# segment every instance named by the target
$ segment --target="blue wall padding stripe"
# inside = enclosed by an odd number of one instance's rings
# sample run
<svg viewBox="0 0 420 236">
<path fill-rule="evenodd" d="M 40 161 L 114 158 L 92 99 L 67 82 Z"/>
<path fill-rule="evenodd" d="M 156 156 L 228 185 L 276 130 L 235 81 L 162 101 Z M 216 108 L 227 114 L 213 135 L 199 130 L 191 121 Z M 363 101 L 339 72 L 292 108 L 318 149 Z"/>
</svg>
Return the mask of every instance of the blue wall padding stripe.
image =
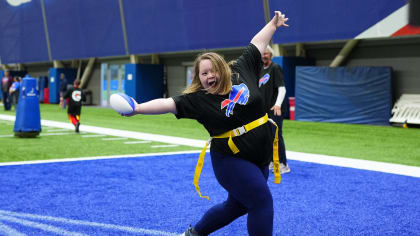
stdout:
<svg viewBox="0 0 420 236">
<path fill-rule="evenodd" d="M 392 67 L 339 67 L 335 68 L 325 67 L 296 67 L 296 120 L 305 121 L 315 121 L 364 124 L 389 125 L 389 121 L 392 103 L 392 92 L 391 88 L 392 72 Z"/>
</svg>

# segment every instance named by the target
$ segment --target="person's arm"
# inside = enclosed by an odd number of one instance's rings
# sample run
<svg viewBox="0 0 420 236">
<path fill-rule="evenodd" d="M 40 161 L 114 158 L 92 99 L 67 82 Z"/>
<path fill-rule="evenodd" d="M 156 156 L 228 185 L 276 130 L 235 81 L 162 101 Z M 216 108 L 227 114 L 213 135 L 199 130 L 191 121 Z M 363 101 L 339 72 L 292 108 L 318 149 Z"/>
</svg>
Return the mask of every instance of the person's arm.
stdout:
<svg viewBox="0 0 420 236">
<path fill-rule="evenodd" d="M 286 90 L 284 86 L 280 86 L 282 87 L 278 87 L 278 93 L 276 101 L 274 105 L 271 109 L 272 110 L 274 110 L 274 115 L 279 116 L 281 116 L 281 106 L 284 100 L 286 92 Z"/>
<path fill-rule="evenodd" d="M 273 35 L 277 28 L 283 26 L 289 26 L 285 23 L 289 19 L 284 17 L 286 16 L 279 11 L 275 11 L 275 14 L 271 21 L 267 24 L 255 35 L 251 41 L 251 43 L 255 45 L 258 49 L 259 51 L 262 56 Z"/>
<path fill-rule="evenodd" d="M 123 116 L 131 116 L 139 114 L 159 114 L 170 113 L 177 114 L 176 104 L 175 103 L 173 99 L 174 98 L 158 98 L 160 99 L 155 99 L 150 101 L 139 104 L 133 100 L 135 103 L 135 108 L 133 113 Z"/>
</svg>

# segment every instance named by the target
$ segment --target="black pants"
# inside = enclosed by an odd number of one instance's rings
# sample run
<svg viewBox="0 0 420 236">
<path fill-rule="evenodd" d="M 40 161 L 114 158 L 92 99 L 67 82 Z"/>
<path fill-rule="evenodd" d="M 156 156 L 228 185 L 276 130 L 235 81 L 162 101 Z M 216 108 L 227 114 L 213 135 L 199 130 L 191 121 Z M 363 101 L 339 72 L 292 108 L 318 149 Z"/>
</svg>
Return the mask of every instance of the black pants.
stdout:
<svg viewBox="0 0 420 236">
<path fill-rule="evenodd" d="M 282 134 L 283 116 L 284 115 L 278 116 L 273 115 L 273 116 L 269 117 L 276 123 L 278 127 L 279 148 L 278 155 L 279 153 L 279 162 L 284 164 L 285 165 L 287 164 L 286 151 L 284 141 Z"/>
<path fill-rule="evenodd" d="M 11 108 L 11 104 L 9 94 L 8 92 L 2 92 L 2 97 L 4 106 L 4 110 L 10 110 Z"/>
</svg>

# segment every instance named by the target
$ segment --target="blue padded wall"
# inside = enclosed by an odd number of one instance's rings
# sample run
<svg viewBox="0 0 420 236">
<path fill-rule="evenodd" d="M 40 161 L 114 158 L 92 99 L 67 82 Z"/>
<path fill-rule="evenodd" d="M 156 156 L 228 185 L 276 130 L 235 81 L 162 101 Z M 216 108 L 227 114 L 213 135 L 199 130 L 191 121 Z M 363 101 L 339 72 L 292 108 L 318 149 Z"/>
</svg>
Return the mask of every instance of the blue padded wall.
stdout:
<svg viewBox="0 0 420 236">
<path fill-rule="evenodd" d="M 282 56 L 278 57 L 274 57 L 272 61 L 280 65 L 283 71 L 284 79 L 286 90 L 286 95 L 284 101 L 286 104 L 286 112 L 284 115 L 285 118 L 289 118 L 289 97 L 295 97 L 295 72 L 296 66 L 306 66 L 315 65 L 315 61 L 314 59 L 299 57 L 284 57 Z"/>
<path fill-rule="evenodd" d="M 48 24 L 52 55 L 53 60 L 60 60 L 76 58 L 80 58 L 97 57 L 119 55 L 125 55 L 125 52 L 121 19 L 118 0 L 73 0 L 69 1 L 57 0 L 45 0 L 46 15 Z"/>
<path fill-rule="evenodd" d="M 245 46 L 250 42 L 252 38 L 265 24 L 264 15 L 263 2 L 252 0 L 219 0 L 207 1 L 185 0 L 155 0 L 151 1 L 123 0 L 124 7 L 128 40 L 128 47 L 131 54 L 153 53 L 179 51 L 209 48 L 221 48 Z"/>
<path fill-rule="evenodd" d="M 67 81 L 69 85 L 72 85 L 74 81 L 77 74 L 77 70 L 76 69 L 58 68 L 50 68 L 49 71 L 48 87 L 49 89 L 49 102 L 52 104 L 58 104 L 60 100 L 59 94 L 60 82 L 60 74 L 64 72 Z"/>
<path fill-rule="evenodd" d="M 32 62 L 49 61 L 48 51 L 43 23 L 40 1 L 31 1 L 19 6 L 12 6 L 5 1 L 0 1 L 0 55 L 1 63 L 4 64 L 22 62 Z"/>
<path fill-rule="evenodd" d="M 129 96 L 133 97 L 138 103 L 145 102 L 154 99 L 163 97 L 164 90 L 163 73 L 163 65 L 137 64 L 125 64 L 125 93 Z"/>
<path fill-rule="evenodd" d="M 325 67 L 296 67 L 296 88 L 295 93 L 296 101 L 296 120 L 305 121 L 316 121 L 346 123 L 370 124 L 381 125 L 389 125 L 389 119 L 391 114 L 392 102 L 392 67 L 339 67 L 335 68 Z"/>
</svg>

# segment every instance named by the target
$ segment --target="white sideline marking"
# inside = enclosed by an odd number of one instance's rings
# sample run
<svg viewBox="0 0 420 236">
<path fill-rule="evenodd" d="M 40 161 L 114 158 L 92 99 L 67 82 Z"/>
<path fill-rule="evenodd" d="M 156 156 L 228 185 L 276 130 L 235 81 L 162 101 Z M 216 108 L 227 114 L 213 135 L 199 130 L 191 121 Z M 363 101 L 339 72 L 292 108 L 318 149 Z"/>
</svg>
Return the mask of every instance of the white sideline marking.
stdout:
<svg viewBox="0 0 420 236">
<path fill-rule="evenodd" d="M 85 236 L 85 234 L 83 234 L 75 232 L 68 231 L 60 228 L 45 224 L 26 220 L 10 216 L 0 214 L 0 219 L 2 220 L 11 222 L 16 223 L 30 227 L 40 229 L 44 231 L 47 231 L 66 236 Z M 10 214 L 8 215 L 12 215 L 14 214 Z M 4 212 L 2 211 L 0 211 L 0 212 Z"/>
<path fill-rule="evenodd" d="M 118 231 L 123 231 L 133 233 L 139 233 L 142 235 L 146 234 L 149 235 L 153 235 L 174 236 L 179 234 L 155 230 L 146 229 L 142 228 L 137 228 L 110 224 L 93 222 L 88 221 L 76 220 L 59 217 L 46 216 L 33 214 L 24 213 L 20 213 L 2 210 L 0 210 L 0 214 L 8 215 L 17 217 L 33 219 L 50 221 L 64 223 L 66 224 L 79 225 L 94 227 L 98 227 Z M 0 215 L 0 220 L 2 216 Z M 20 221 L 16 223 L 21 223 Z M 16 218 L 14 219 L 21 220 Z"/>
<path fill-rule="evenodd" d="M 330 165 L 344 167 L 375 171 L 403 175 L 415 177 L 420 177 L 420 167 L 411 166 L 396 164 L 380 162 L 365 160 L 330 156 L 318 154 L 301 153 L 299 152 L 287 151 L 287 158 L 293 160 Z"/>
<path fill-rule="evenodd" d="M 152 141 L 143 140 L 141 141 L 129 141 L 123 143 L 125 144 L 132 144 L 147 143 L 151 143 Z"/>
<path fill-rule="evenodd" d="M 0 138 L 7 137 L 13 137 L 15 135 L 0 135 Z"/>
<path fill-rule="evenodd" d="M 125 140 L 129 138 L 123 137 L 116 137 L 114 138 L 102 138 L 102 140 L 106 141 L 121 140 Z"/>
<path fill-rule="evenodd" d="M 5 162 L 1 163 L 0 161 L 0 166 L 26 165 L 31 164 L 57 163 L 58 162 L 75 162 L 80 161 L 97 160 L 110 159 L 131 158 L 145 157 L 152 156 L 164 156 L 182 154 L 196 153 L 198 154 L 200 153 L 199 149 L 194 151 L 188 151 L 168 152 L 162 153 L 132 154 L 123 155 L 101 156 L 91 157 L 69 158 L 58 159 L 42 160 L 27 161 L 9 162 Z"/>
<path fill-rule="evenodd" d="M 10 236 L 26 236 L 25 234 L 21 233 L 10 227 L 8 227 L 8 226 L 1 223 L 0 224 L 0 234 L 4 233 L 5 235 Z"/>
<path fill-rule="evenodd" d="M 152 145 L 151 148 L 155 148 L 170 147 L 176 147 L 180 145 L 174 144 L 171 145 Z"/>
<path fill-rule="evenodd" d="M 315 154 L 302 153 L 298 152 L 287 151 L 287 159 L 309 162 L 346 167 L 383 172 L 415 177 L 420 177 L 420 167 L 411 166 L 396 164 L 363 160 Z M 170 136 L 156 135 L 137 132 L 103 128 L 91 126 L 87 126 L 88 132 L 93 133 L 97 133 L 115 136 L 132 138 L 134 139 L 147 140 L 161 142 L 166 142 L 172 144 L 178 144 L 202 148 L 206 141 L 180 138 Z M 161 153 L 149 154 L 145 155 L 145 154 L 121 155 L 92 157 L 72 158 L 34 161 L 12 162 L 0 163 L 0 166 L 28 164 L 34 164 L 58 162 L 102 159 L 123 158 L 131 157 L 152 156 L 168 155 L 184 153 L 196 153 L 197 151 L 191 152 Z M 43 120 L 45 126 L 52 126 L 62 128 L 68 127 L 73 130 L 73 125 L 67 123 Z M 15 117 L 14 116 L 4 115 L 0 115 L 0 119 L 14 121 Z M 188 143 L 188 141 L 193 141 L 192 143 Z M 108 130 L 111 133 L 107 133 Z"/>
<path fill-rule="evenodd" d="M 83 135 L 80 137 L 84 138 L 99 137 L 103 137 L 108 135 L 100 134 L 90 134 L 88 135 Z"/>
<path fill-rule="evenodd" d="M 53 128 L 55 129 L 46 129 L 46 132 L 57 132 L 70 131 L 67 129 L 57 129 Z"/>
</svg>

